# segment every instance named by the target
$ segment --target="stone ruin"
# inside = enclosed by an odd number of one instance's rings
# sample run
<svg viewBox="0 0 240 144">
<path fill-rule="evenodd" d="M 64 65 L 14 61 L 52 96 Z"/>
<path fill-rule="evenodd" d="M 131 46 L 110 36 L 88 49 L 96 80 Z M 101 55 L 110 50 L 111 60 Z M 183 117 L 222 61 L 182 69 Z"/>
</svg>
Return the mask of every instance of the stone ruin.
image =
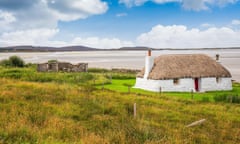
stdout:
<svg viewBox="0 0 240 144">
<path fill-rule="evenodd" d="M 40 72 L 60 72 L 58 71 L 65 72 L 87 72 L 88 68 L 88 63 L 79 63 L 75 65 L 71 64 L 72 63 L 62 62 L 47 62 L 49 63 L 45 63 L 39 64 L 37 66 L 37 71 Z"/>
</svg>

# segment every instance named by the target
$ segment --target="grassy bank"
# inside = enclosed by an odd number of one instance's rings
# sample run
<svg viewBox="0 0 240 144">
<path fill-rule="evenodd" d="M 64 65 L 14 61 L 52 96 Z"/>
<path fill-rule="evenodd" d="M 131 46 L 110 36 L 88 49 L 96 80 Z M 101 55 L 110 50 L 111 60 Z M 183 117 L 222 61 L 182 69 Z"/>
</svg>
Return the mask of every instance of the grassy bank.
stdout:
<svg viewBox="0 0 240 144">
<path fill-rule="evenodd" d="M 165 93 L 160 96 L 155 93 L 137 90 L 128 94 L 124 83 L 133 84 L 133 74 L 121 74 L 117 72 L 112 75 L 112 84 L 109 83 L 109 72 L 104 73 L 95 70 L 88 73 L 37 73 L 33 67 L 28 68 L 0 68 L 0 143 L 82 143 L 86 144 L 111 143 L 129 143 L 134 144 L 145 143 L 147 144 L 158 143 L 222 143 L 227 144 L 240 142 L 240 105 L 222 102 L 218 103 L 214 102 L 206 102 L 184 98 L 175 95 L 186 95 L 183 93 Z M 188 128 L 185 126 L 204 117 L 207 121 L 201 125 Z M 137 115 L 135 119 L 133 116 L 133 104 L 137 102 Z M 106 83 L 104 90 L 90 86 L 94 83 L 101 88 L 101 83 Z M 232 92 L 238 91 L 240 86 L 235 84 L 235 88 Z M 217 93 L 218 92 L 212 92 L 206 94 Z M 45 76 L 50 78 L 45 79 Z"/>
<path fill-rule="evenodd" d="M 216 91 L 201 93 L 192 93 L 194 94 L 187 92 L 166 92 L 162 93 L 146 91 L 145 90 L 137 89 L 131 87 L 130 90 L 131 93 L 139 94 L 143 94 L 159 96 L 165 96 L 178 98 L 183 99 L 193 99 L 198 101 L 213 102 L 215 101 L 216 97 L 227 96 L 240 96 L 240 84 L 236 83 L 234 83 L 233 86 L 233 90 L 229 91 Z M 104 88 L 115 91 L 121 92 L 125 92 L 125 93 L 129 92 L 129 90 L 128 86 L 134 86 L 135 82 L 135 79 L 113 79 L 111 83 L 108 83 L 104 85 Z M 99 85 L 98 88 L 102 88 L 102 85 Z"/>
<path fill-rule="evenodd" d="M 138 89 L 131 88 L 134 86 L 136 73 L 129 73 L 124 72 L 112 71 L 104 69 L 90 68 L 88 73 L 66 73 L 60 72 L 56 73 L 52 72 L 44 73 L 40 73 L 36 71 L 36 67 L 37 66 L 33 65 L 28 67 L 22 68 L 8 68 L 0 67 L 0 77 L 20 80 L 24 81 L 39 82 L 43 83 L 48 82 L 56 83 L 61 84 L 68 84 L 82 86 L 92 86 L 100 89 L 103 87 L 106 89 L 114 91 L 126 93 L 130 92 L 136 94 L 143 94 L 159 96 L 160 94 L 156 92 L 152 92 Z M 235 83 L 232 91 L 220 91 L 201 93 L 194 93 L 194 96 L 190 93 L 179 92 L 163 93 L 161 95 L 183 99 L 192 99 L 200 101 L 211 102 L 217 100 L 216 97 L 226 97 L 231 96 L 235 97 L 240 97 L 240 85 Z M 239 98 L 237 103 L 240 103 L 240 98 Z"/>
</svg>

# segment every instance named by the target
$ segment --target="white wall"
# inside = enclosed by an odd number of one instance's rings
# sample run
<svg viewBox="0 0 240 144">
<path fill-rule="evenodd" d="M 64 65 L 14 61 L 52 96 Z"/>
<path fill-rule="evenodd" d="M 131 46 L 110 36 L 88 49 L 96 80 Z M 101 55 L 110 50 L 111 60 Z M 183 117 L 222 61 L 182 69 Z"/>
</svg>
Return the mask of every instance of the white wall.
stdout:
<svg viewBox="0 0 240 144">
<path fill-rule="evenodd" d="M 181 92 L 191 92 L 191 90 L 194 90 L 195 92 L 195 85 L 194 80 L 193 78 L 189 78 L 179 79 L 179 83 L 175 85 L 172 79 L 168 80 L 153 80 L 141 78 L 136 78 L 136 83 L 134 87 L 134 88 L 138 88 L 146 90 L 158 92 L 160 91 L 160 86 L 162 91 Z M 231 78 L 221 78 L 220 82 L 218 83 L 216 82 L 216 78 L 203 78 L 199 79 L 199 88 L 200 92 L 208 91 L 221 90 L 231 90 L 232 88 Z"/>
<path fill-rule="evenodd" d="M 154 62 L 154 58 L 151 56 L 146 56 L 145 61 L 145 70 L 144 77 L 146 80 L 148 76 L 152 69 Z"/>
<path fill-rule="evenodd" d="M 202 78 L 200 84 L 200 91 L 204 92 L 205 91 L 209 91 L 224 90 L 232 90 L 232 85 L 231 78 L 220 78 L 219 82 L 216 81 L 216 78 Z"/>
<path fill-rule="evenodd" d="M 176 85 L 174 84 L 172 79 L 170 80 L 153 80 L 141 78 L 137 78 L 136 81 L 135 88 L 145 89 L 146 90 L 158 92 L 160 91 L 160 86 L 162 90 L 163 91 L 167 91 L 186 92 L 184 91 L 190 92 L 193 88 L 194 90 L 194 83 L 193 79 L 189 78 L 183 79 L 179 79 L 179 84 Z"/>
</svg>

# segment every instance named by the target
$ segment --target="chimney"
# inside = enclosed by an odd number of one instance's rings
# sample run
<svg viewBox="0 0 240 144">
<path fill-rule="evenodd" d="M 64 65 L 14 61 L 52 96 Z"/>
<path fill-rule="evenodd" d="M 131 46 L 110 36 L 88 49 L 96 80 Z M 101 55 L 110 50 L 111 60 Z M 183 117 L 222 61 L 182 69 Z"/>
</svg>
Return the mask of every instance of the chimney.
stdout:
<svg viewBox="0 0 240 144">
<path fill-rule="evenodd" d="M 149 48 L 148 53 L 145 59 L 145 68 L 144 79 L 147 79 L 149 75 L 150 71 L 151 72 L 154 62 L 154 60 L 152 56 L 151 55 L 151 48 L 150 50 Z"/>
<path fill-rule="evenodd" d="M 151 50 L 149 48 L 148 52 L 148 56 L 151 56 Z"/>
</svg>

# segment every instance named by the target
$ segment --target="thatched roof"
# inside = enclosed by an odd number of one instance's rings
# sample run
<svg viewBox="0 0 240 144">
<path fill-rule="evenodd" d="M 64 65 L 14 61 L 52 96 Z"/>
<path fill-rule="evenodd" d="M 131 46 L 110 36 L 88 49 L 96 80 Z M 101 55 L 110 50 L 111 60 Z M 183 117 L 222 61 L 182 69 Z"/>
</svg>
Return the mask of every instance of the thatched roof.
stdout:
<svg viewBox="0 0 240 144">
<path fill-rule="evenodd" d="M 211 77 L 231 77 L 231 75 L 229 71 L 220 64 L 208 56 L 203 54 L 175 54 L 171 55 L 163 55 L 156 58 L 155 58 L 153 67 L 150 73 L 149 74 L 148 79 L 152 79 L 156 80 L 163 79 L 184 78 L 190 78 Z M 138 77 L 143 77 L 144 75 L 144 70 L 145 72 L 144 68 L 137 76 Z"/>
</svg>

